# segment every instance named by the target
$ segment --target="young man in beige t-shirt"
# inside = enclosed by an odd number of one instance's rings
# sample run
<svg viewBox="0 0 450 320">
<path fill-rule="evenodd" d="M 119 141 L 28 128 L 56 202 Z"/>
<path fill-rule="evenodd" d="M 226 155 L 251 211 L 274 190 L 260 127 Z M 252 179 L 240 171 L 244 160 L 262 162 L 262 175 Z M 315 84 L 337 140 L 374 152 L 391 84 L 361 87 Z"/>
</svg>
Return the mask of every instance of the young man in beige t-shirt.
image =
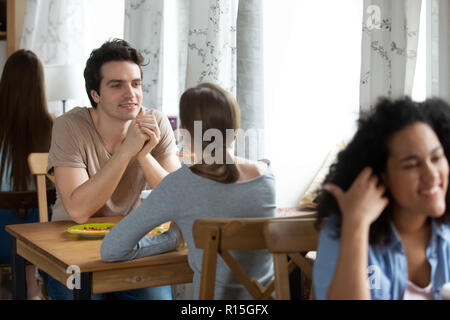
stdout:
<svg viewBox="0 0 450 320">
<path fill-rule="evenodd" d="M 141 67 L 143 60 L 139 53 L 125 42 L 116 40 L 104 44 L 101 48 L 94 50 L 87 62 L 85 71 L 86 89 L 93 108 L 76 108 L 56 119 L 53 130 L 48 169 L 55 174 L 58 197 L 53 210 L 53 220 L 72 220 L 78 223 L 85 223 L 91 216 L 107 216 L 126 215 L 139 205 L 140 194 L 147 182 L 152 190 L 167 174 L 181 167 L 176 154 L 175 138 L 168 119 L 158 110 L 142 110 L 142 74 Z"/>
<path fill-rule="evenodd" d="M 126 215 L 140 204 L 140 194 L 147 183 L 152 190 L 169 173 L 180 168 L 174 134 L 167 117 L 157 110 L 144 110 L 141 105 L 142 101 L 142 56 L 125 41 L 116 39 L 105 43 L 99 48 L 93 51 L 87 62 L 84 74 L 87 92 L 93 108 L 76 108 L 56 119 L 53 127 L 51 147 L 49 153 L 48 172 L 54 174 L 56 180 L 57 198 L 53 211 L 52 221 L 61 220 L 71 220 L 81 224 L 94 216 L 109 216 Z M 122 292 L 120 298 L 154 299 L 171 299 L 170 286 L 165 286 Z M 52 299 L 70 299 L 72 295 L 70 290 L 47 275 L 43 274 L 49 294 Z M 172 248 L 161 248 L 166 251 Z"/>
</svg>

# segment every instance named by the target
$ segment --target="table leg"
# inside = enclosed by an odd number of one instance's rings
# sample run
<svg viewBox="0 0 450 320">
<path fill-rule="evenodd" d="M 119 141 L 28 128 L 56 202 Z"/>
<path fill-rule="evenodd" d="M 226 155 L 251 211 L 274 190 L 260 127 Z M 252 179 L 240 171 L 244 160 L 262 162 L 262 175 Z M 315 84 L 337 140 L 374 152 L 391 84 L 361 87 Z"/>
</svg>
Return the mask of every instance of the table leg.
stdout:
<svg viewBox="0 0 450 320">
<path fill-rule="evenodd" d="M 17 245 L 16 238 L 12 236 L 11 243 L 11 259 L 12 281 L 12 292 L 14 300 L 27 300 L 26 272 L 26 260 L 17 254 Z"/>
<path fill-rule="evenodd" d="M 86 272 L 80 274 L 80 288 L 78 289 L 74 288 L 73 291 L 74 300 L 91 300 L 92 288 L 92 273 L 86 273 Z"/>
</svg>

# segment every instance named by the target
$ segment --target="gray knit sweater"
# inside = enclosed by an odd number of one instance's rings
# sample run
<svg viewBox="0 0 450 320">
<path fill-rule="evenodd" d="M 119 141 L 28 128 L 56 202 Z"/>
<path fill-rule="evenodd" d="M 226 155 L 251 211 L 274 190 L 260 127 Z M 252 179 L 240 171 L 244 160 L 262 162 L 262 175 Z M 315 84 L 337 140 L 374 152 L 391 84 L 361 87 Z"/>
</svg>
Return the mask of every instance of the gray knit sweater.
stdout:
<svg viewBox="0 0 450 320">
<path fill-rule="evenodd" d="M 275 181 L 269 164 L 269 168 L 265 174 L 251 180 L 229 184 L 224 184 L 196 175 L 186 166 L 170 174 L 154 189 L 146 200 L 136 209 L 127 216 L 106 235 L 101 247 L 101 258 L 106 261 L 122 261 L 161 253 L 176 249 L 177 232 L 173 229 L 161 235 L 150 237 L 144 237 L 150 230 L 164 222 L 173 221 L 177 223 L 181 230 L 188 247 L 188 259 L 190 266 L 194 272 L 193 284 L 194 288 L 194 298 L 198 298 L 203 251 L 195 247 L 192 231 L 193 224 L 196 219 L 205 217 L 216 218 L 238 218 L 271 217 L 275 215 Z M 265 285 L 273 278 L 273 265 L 271 255 L 265 250 L 257 251 L 237 251 L 231 253 L 237 260 L 250 277 L 258 280 Z M 215 299 L 252 299 L 219 255 L 216 274 Z"/>
</svg>

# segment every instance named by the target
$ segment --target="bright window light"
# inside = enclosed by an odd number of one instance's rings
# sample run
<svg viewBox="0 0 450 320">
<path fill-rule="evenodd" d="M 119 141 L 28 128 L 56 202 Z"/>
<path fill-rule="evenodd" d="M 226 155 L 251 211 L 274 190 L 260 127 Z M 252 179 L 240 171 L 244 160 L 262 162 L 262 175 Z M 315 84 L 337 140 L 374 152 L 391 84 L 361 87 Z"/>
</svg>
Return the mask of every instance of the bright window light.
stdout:
<svg viewBox="0 0 450 320">
<path fill-rule="evenodd" d="M 167 115 L 178 115 L 178 104 L 179 94 L 178 90 L 179 78 L 178 54 L 177 15 L 177 1 L 171 0 L 164 2 L 164 19 L 163 17 L 164 25 L 164 54 L 162 59 L 163 61 L 163 112 Z"/>
<path fill-rule="evenodd" d="M 84 70 L 85 64 L 92 50 L 101 46 L 106 41 L 116 38 L 123 38 L 124 34 L 124 24 L 125 0 L 84 0 L 84 23 L 85 29 L 84 33 L 85 37 L 84 46 L 84 52 L 80 53 L 82 56 L 79 67 L 81 75 Z M 85 94 L 77 100 L 71 100 L 67 102 L 67 111 L 76 106 L 91 106 L 87 94 Z"/>
<path fill-rule="evenodd" d="M 427 67 L 426 58 L 426 27 L 427 23 L 426 6 L 426 1 L 422 1 L 420 18 L 419 37 L 419 41 L 418 45 L 416 66 L 414 80 L 412 95 L 412 99 L 415 101 L 423 101 L 427 98 L 426 87 L 426 65 Z"/>
<path fill-rule="evenodd" d="M 280 0 L 278 1 L 264 1 L 265 106 L 265 147 L 266 157 L 271 160 L 275 171 L 277 183 L 277 204 L 284 207 L 297 205 L 300 198 L 332 148 L 338 143 L 351 137 L 355 131 L 359 110 L 359 88 L 360 80 L 363 1 L 350 1 L 318 0 L 312 1 Z"/>
</svg>

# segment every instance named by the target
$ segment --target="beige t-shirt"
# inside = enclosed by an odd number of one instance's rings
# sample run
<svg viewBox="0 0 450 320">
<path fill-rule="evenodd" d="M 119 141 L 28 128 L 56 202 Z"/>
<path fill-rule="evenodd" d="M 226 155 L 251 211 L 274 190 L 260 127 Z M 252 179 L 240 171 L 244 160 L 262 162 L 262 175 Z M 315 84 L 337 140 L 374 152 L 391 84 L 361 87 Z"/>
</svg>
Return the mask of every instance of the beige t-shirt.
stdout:
<svg viewBox="0 0 450 320">
<path fill-rule="evenodd" d="M 47 171 L 53 175 L 53 167 L 66 167 L 85 168 L 89 177 L 96 175 L 111 157 L 111 154 L 107 151 L 95 127 L 88 108 L 84 107 L 78 107 L 57 118 L 54 122 Z M 93 217 L 127 215 L 140 204 L 140 193 L 145 187 L 146 179 L 139 163 L 134 157 L 127 167 L 115 191 L 105 204 Z M 158 161 L 172 154 L 176 154 L 177 149 L 174 134 L 168 119 L 163 113 L 153 109 L 145 109 L 146 114 L 154 114 L 159 125 L 161 133 L 160 141 L 151 153 Z M 57 193 L 57 198 L 53 210 L 52 221 L 72 220 L 66 211 L 59 193 Z"/>
</svg>

